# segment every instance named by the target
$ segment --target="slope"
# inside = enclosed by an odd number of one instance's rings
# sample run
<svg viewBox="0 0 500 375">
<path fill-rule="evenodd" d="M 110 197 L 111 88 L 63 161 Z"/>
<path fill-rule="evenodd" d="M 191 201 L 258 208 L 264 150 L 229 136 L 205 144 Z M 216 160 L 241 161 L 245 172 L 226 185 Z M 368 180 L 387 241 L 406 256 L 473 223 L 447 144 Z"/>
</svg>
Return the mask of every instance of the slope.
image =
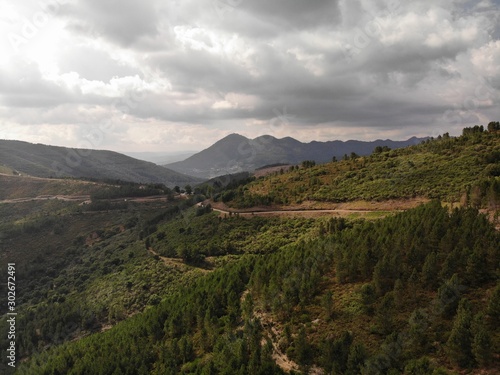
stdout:
<svg viewBox="0 0 500 375">
<path fill-rule="evenodd" d="M 332 219 L 321 235 L 312 240 L 300 240 L 267 254 L 243 256 L 179 289 L 158 304 L 103 333 L 90 336 L 46 351 L 23 363 L 18 374 L 69 373 L 111 374 L 118 369 L 121 373 L 152 374 L 282 374 L 284 370 L 275 361 L 278 356 L 298 363 L 301 374 L 311 371 L 340 374 L 446 374 L 468 368 L 479 374 L 494 374 L 499 346 L 497 317 L 500 301 L 500 291 L 496 269 L 499 259 L 500 236 L 482 215 L 472 209 L 457 209 L 451 213 L 438 202 L 434 202 L 377 222 L 348 222 Z M 458 333 L 468 338 L 456 345 Z"/>
<path fill-rule="evenodd" d="M 272 204 L 285 205 L 301 203 L 307 201 L 332 202 L 342 202 L 360 200 L 371 201 L 375 200 L 406 199 L 418 197 L 437 198 L 451 202 L 459 202 L 476 206 L 486 206 L 497 207 L 500 200 L 500 132 L 481 132 L 469 133 L 456 138 L 444 137 L 418 145 L 396 150 L 378 152 L 366 157 L 348 158 L 344 160 L 317 166 L 304 165 L 287 172 L 267 176 L 249 184 L 235 189 L 222 195 L 221 199 L 237 207 L 247 207 Z"/>
<path fill-rule="evenodd" d="M 52 179 L 27 176 L 20 176 L 0 174 L 0 200 L 27 198 L 34 198 L 40 196 L 54 196 L 58 195 L 77 196 L 89 195 L 103 188 L 106 185 L 93 182 L 79 180 L 65 179 Z"/>
<path fill-rule="evenodd" d="M 130 204 L 129 209 L 89 213 L 67 207 L 65 202 L 45 202 L 42 210 L 25 220 L 23 208 L 36 203 L 26 202 L 14 214 L 12 205 L 0 208 L 7 225 L 0 243 L 4 262 L 15 260 L 24 281 L 19 290 L 19 354 L 27 356 L 19 362 L 18 374 L 116 374 L 281 374 L 292 368 L 300 373 L 371 374 L 495 374 L 498 370 L 500 294 L 498 267 L 500 259 L 500 234 L 476 208 L 486 203 L 496 206 L 497 167 L 499 159 L 498 134 L 468 129 L 461 138 L 445 138 L 403 150 L 385 152 L 379 149 L 373 156 L 332 163 L 338 173 L 357 173 L 361 162 L 374 168 L 362 171 L 382 181 L 392 159 L 414 163 L 421 172 L 394 193 L 385 191 L 385 185 L 377 185 L 367 192 L 381 199 L 419 187 L 439 196 L 453 199 L 455 190 L 464 190 L 464 207 L 451 209 L 436 201 L 376 221 L 348 220 L 341 218 L 301 219 L 219 216 L 206 205 L 185 210 L 161 205 L 147 213 Z M 280 178 L 302 176 L 307 183 L 300 186 L 313 194 L 330 183 L 322 181 L 330 165 L 316 167 L 306 162 L 302 168 L 223 191 L 219 197 L 245 197 L 266 181 L 274 181 L 262 197 L 284 200 L 291 199 L 287 185 L 274 190 Z M 175 269 L 162 270 L 162 266 L 204 267 L 191 277 L 176 278 Z M 359 199 L 356 182 L 346 186 L 344 200 Z M 52 245 L 38 249 L 39 258 L 26 262 L 38 245 L 51 238 Z M 8 326 L 5 319 L 0 322 L 0 331 L 7 332 Z M 101 325 L 107 320 L 113 328 Z"/>
<path fill-rule="evenodd" d="M 333 157 L 340 158 L 345 154 L 355 153 L 359 155 L 368 155 L 378 146 L 387 146 L 391 148 L 398 148 L 416 144 L 424 140 L 414 137 L 404 141 L 378 140 L 370 142 L 354 141 L 335 141 L 302 143 L 290 137 L 279 139 L 269 135 L 262 136 L 252 139 L 236 134 L 231 134 L 215 143 L 215 144 L 183 161 L 167 164 L 166 167 L 178 171 L 201 177 L 209 178 L 225 174 L 235 173 L 243 171 L 252 171 L 260 167 L 277 163 L 296 164 L 304 160 L 313 160 L 318 163 L 330 162 Z"/>
<path fill-rule="evenodd" d="M 120 180 L 147 183 L 162 183 L 170 187 L 177 185 L 182 186 L 199 182 L 200 180 L 165 168 L 154 164 L 129 157 L 112 151 L 77 149 L 28 143 L 20 141 L 0 140 L 0 163 L 15 170 L 19 173 L 39 177 L 67 177 Z"/>
</svg>

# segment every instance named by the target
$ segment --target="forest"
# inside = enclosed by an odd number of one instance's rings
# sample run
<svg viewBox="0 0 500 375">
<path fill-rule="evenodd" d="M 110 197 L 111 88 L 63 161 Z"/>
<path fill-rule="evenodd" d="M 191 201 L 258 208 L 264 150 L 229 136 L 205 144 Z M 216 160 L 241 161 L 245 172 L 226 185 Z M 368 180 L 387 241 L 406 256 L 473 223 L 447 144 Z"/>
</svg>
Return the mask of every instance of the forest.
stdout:
<svg viewBox="0 0 500 375">
<path fill-rule="evenodd" d="M 302 239 L 263 254 L 245 253 L 224 265 L 181 286 L 141 313 L 136 314 L 106 331 L 44 350 L 34 355 L 18 369 L 19 374 L 167 374 L 171 373 L 200 374 L 278 374 L 283 372 L 273 359 L 276 352 L 285 353 L 298 367 L 296 372 L 306 372 L 315 366 L 336 374 L 445 374 L 457 369 L 490 368 L 498 361 L 499 335 L 500 286 L 498 280 L 500 237 L 486 217 L 473 208 L 449 209 L 434 201 L 421 207 L 373 222 L 332 219 L 326 220 L 315 238 Z"/>
<path fill-rule="evenodd" d="M 92 190 L 92 210 L 78 203 L 52 200 L 0 205 L 0 245 L 2 259 L 18 263 L 17 349 L 20 359 L 15 374 L 345 374 L 495 374 L 500 364 L 500 234 L 498 230 L 500 137 L 494 126 L 466 128 L 459 138 L 444 135 L 419 145 L 395 151 L 381 147 L 368 157 L 351 156 L 320 165 L 309 162 L 258 179 L 246 178 L 217 186 L 201 185 L 193 188 L 193 194 L 180 199 L 162 185 L 108 185 Z M 367 218 L 352 216 L 295 217 L 224 214 L 211 208 L 220 199 L 236 208 L 257 204 L 285 205 L 312 198 L 322 202 L 369 200 L 406 199 L 424 192 L 428 202 L 415 208 Z M 142 196 L 147 193 L 167 195 L 167 201 L 123 202 L 126 196 Z M 5 357 L 1 357 L 0 372 L 10 374 Z M 0 332 L 7 332 L 7 320 L 0 320 Z M 0 345 L 8 347 L 6 337 L 1 336 Z"/>
<path fill-rule="evenodd" d="M 479 127 L 465 128 L 462 135 L 458 137 L 451 137 L 447 134 L 426 141 L 419 145 L 393 150 L 386 148 L 376 149 L 370 157 L 346 156 L 341 160 L 319 165 L 306 161 L 302 165 L 290 169 L 285 173 L 277 173 L 260 178 L 252 183 L 227 190 L 217 198 L 236 208 L 242 208 L 263 205 L 281 205 L 300 204 L 305 201 L 342 202 L 359 200 L 374 201 L 420 197 L 464 204 L 472 204 L 477 207 L 488 205 L 495 208 L 500 202 L 500 131 L 490 125 L 491 132 Z"/>
</svg>

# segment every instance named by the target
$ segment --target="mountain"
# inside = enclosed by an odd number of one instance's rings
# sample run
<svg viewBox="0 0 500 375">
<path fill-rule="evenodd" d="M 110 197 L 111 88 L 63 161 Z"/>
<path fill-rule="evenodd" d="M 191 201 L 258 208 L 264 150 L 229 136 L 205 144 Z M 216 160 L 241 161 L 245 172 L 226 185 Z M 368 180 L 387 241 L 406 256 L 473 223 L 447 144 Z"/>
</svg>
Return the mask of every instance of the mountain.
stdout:
<svg viewBox="0 0 500 375">
<path fill-rule="evenodd" d="M 385 201 L 393 199 L 409 199 L 420 197 L 445 201 L 493 208 L 500 205 L 500 132 L 479 132 L 471 133 L 466 133 L 459 137 L 446 136 L 407 148 L 387 151 L 380 149 L 367 157 L 350 157 L 346 159 L 314 166 L 306 163 L 300 167 L 287 169 L 284 173 L 277 173 L 260 178 L 241 189 L 235 189 L 231 194 L 225 193 L 234 206 L 240 208 L 272 204 L 283 205 L 296 205 L 305 202 L 313 202 L 334 203 L 360 201 Z"/>
<path fill-rule="evenodd" d="M 0 333 L 0 346 L 8 350 L 0 359 L 0 374 L 311 374 L 498 374 L 500 346 L 500 231 L 500 133 L 466 128 L 462 137 L 443 136 L 418 145 L 396 150 L 377 149 L 372 155 L 316 165 L 308 163 L 279 170 L 256 180 L 244 173 L 216 178 L 196 188 L 207 193 L 182 199 L 112 199 L 108 185 L 86 181 L 17 176 L 15 170 L 0 166 L 0 223 L 0 263 L 5 265 L 8 280 L 0 284 L 0 295 L 9 296 L 10 303 L 0 305 Z M 229 211 L 215 197 L 260 205 L 255 209 Z M 436 199 L 409 209 L 400 209 L 409 198 L 422 196 Z M 313 200 L 336 210 L 305 209 Z M 97 200 L 89 204 L 81 201 L 87 193 Z M 273 204 L 266 213 L 263 204 Z"/>
<path fill-rule="evenodd" d="M 9 140 L 0 140 L 0 164 L 13 169 L 22 174 L 26 174 L 37 177 L 71 177 L 80 178 L 111 179 L 147 183 L 163 183 L 170 187 L 177 185 L 182 186 L 199 182 L 200 180 L 157 165 L 153 163 L 132 158 L 116 152 L 100 150 L 76 149 Z"/>
<path fill-rule="evenodd" d="M 244 171 L 252 171 L 262 166 L 279 163 L 288 164 L 297 164 L 305 160 L 314 160 L 317 164 L 331 161 L 334 156 L 340 160 L 345 154 L 349 155 L 353 152 L 361 156 L 371 154 L 377 146 L 387 146 L 392 149 L 404 147 L 417 144 L 426 139 L 413 137 L 405 141 L 377 140 L 368 142 L 362 141 L 336 141 L 303 143 L 290 137 L 279 139 L 269 135 L 260 136 L 254 139 L 249 139 L 238 134 L 230 134 L 206 149 L 182 161 L 168 164 L 164 166 L 176 171 L 199 177 L 208 178 Z"/>
</svg>

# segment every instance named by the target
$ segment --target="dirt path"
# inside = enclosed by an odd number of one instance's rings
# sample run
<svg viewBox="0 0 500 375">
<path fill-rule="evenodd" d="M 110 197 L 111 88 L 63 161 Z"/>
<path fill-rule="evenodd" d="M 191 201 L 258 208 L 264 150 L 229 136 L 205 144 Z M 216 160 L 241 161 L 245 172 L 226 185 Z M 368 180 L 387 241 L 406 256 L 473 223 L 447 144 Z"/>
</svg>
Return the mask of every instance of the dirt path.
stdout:
<svg viewBox="0 0 500 375">
<path fill-rule="evenodd" d="M 0 200 L 0 204 L 5 203 L 20 203 L 33 201 L 56 200 L 68 201 L 81 202 L 81 201 L 90 203 L 91 195 L 39 195 L 41 196 L 31 197 L 18 198 L 12 199 Z M 119 202 L 124 202 L 122 201 L 142 203 L 161 201 L 168 201 L 168 198 L 164 196 L 149 196 L 145 197 L 129 197 L 121 198 L 103 199 L 100 201 Z"/>
<path fill-rule="evenodd" d="M 35 197 L 18 198 L 12 199 L 0 200 L 0 204 L 5 203 L 9 204 L 10 203 L 20 203 L 34 201 L 54 200 L 71 201 L 76 201 L 74 202 L 82 201 L 86 201 L 90 200 L 90 195 L 79 195 L 75 196 L 59 195 L 43 195 Z"/>
<path fill-rule="evenodd" d="M 311 218 L 323 216 L 337 216 L 342 217 L 355 215 L 361 217 L 375 214 L 381 218 L 387 215 L 391 212 L 400 212 L 404 210 L 383 211 L 379 210 L 344 209 L 319 209 L 315 210 L 311 209 L 297 210 L 292 209 L 288 210 L 261 210 L 249 211 L 227 210 L 213 207 L 214 211 L 218 212 L 222 215 L 236 215 L 244 217 L 251 217 L 255 216 L 272 217 L 282 216 L 293 217 L 306 217 Z"/>
<path fill-rule="evenodd" d="M 158 253 L 152 248 L 150 247 L 148 250 L 151 254 L 158 257 L 162 260 L 164 264 L 169 266 L 186 267 L 186 265 L 179 259 L 174 258 L 170 258 L 162 256 Z"/>
<path fill-rule="evenodd" d="M 293 361 L 284 353 L 281 350 L 278 343 L 282 333 L 277 329 L 270 313 L 268 313 L 260 309 L 254 309 L 252 312 L 252 318 L 257 318 L 260 322 L 264 332 L 264 336 L 261 340 L 261 346 L 265 346 L 268 339 L 272 345 L 272 358 L 277 365 L 286 373 L 295 372 L 299 372 L 299 365 Z M 249 292 L 247 288 L 242 294 L 240 298 L 240 303 L 243 304 Z"/>
<path fill-rule="evenodd" d="M 165 265 L 169 266 L 173 266 L 187 270 L 198 270 L 204 272 L 210 272 L 211 270 L 210 268 L 206 268 L 200 267 L 195 266 L 184 263 L 181 259 L 177 258 L 166 257 L 162 256 L 152 248 L 150 247 L 148 250 L 149 253 L 153 255 L 158 257 Z M 207 263 L 208 266 L 211 266 L 211 263 Z"/>
<path fill-rule="evenodd" d="M 259 310 L 254 311 L 253 315 L 260 320 L 265 333 L 268 339 L 271 341 L 273 349 L 272 357 L 275 362 L 284 372 L 289 373 L 293 371 L 298 373 L 300 367 L 297 363 L 293 361 L 284 353 L 280 350 L 278 343 L 281 337 L 281 333 L 276 326 L 271 314 L 259 309 Z M 248 290 L 243 293 L 242 300 L 248 292 Z M 262 343 L 263 345 L 267 342 L 264 339 Z"/>
<path fill-rule="evenodd" d="M 251 212 L 274 211 L 310 211 L 331 210 L 368 211 L 384 211 L 407 210 L 421 205 L 430 201 L 428 198 L 413 198 L 411 199 L 395 199 L 383 201 L 370 201 L 362 200 L 343 202 L 330 202 L 308 201 L 286 205 L 261 206 L 239 209 L 234 209 L 221 202 L 214 202 L 207 200 L 203 203 L 210 203 L 213 207 L 224 211 Z"/>
</svg>

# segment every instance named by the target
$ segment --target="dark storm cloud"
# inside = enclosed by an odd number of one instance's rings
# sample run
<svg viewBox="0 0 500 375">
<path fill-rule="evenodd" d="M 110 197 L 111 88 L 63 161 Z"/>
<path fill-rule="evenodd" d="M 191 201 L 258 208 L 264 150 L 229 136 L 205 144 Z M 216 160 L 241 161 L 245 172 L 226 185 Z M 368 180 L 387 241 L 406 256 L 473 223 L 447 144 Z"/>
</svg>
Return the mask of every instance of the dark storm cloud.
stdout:
<svg viewBox="0 0 500 375">
<path fill-rule="evenodd" d="M 316 29 L 324 25 L 328 25 L 332 27 L 339 24 L 341 14 L 337 0 L 314 0 L 310 1 L 298 0 L 284 0 L 268 1 L 264 0 L 246 1 L 240 0 L 241 12 L 247 12 L 268 25 L 268 30 L 274 30 L 276 34 L 289 33 L 287 32 L 301 30 Z M 248 28 L 248 34 L 253 35 L 252 30 Z M 258 32 L 256 26 L 253 30 Z"/>
<path fill-rule="evenodd" d="M 56 20 L 63 23 L 67 39 L 61 40 L 52 67 L 39 68 L 40 63 L 31 54 L 32 66 L 12 63 L 7 69 L 0 66 L 0 106 L 52 109 L 50 116 L 38 116 L 46 121 L 56 122 L 64 111 L 64 121 L 71 124 L 71 112 L 75 123 L 90 123 L 95 118 L 113 117 L 118 129 L 116 139 L 127 139 L 126 131 L 133 125 L 119 125 L 123 121 L 197 129 L 239 131 L 242 126 L 251 135 L 270 130 L 268 123 L 281 113 L 287 112 L 287 128 L 292 136 L 299 136 L 319 127 L 370 128 L 410 135 L 434 127 L 455 130 L 471 121 L 485 121 L 489 117 L 499 116 L 500 54 L 498 1 L 486 0 L 475 2 L 446 0 L 405 2 L 396 0 L 356 1 L 252 0 L 160 1 L 77 0 L 60 7 Z M 30 112 L 23 121 L 37 121 L 36 113 Z M 197 135 L 186 130 L 185 138 Z"/>
<path fill-rule="evenodd" d="M 157 30 L 158 14 L 154 2 L 150 1 L 120 0 L 84 0 L 71 4 L 65 5 L 61 13 L 72 18 L 69 27 L 90 34 L 102 35 L 122 46 L 130 46 L 145 37 L 151 37 L 157 35 Z"/>
</svg>

